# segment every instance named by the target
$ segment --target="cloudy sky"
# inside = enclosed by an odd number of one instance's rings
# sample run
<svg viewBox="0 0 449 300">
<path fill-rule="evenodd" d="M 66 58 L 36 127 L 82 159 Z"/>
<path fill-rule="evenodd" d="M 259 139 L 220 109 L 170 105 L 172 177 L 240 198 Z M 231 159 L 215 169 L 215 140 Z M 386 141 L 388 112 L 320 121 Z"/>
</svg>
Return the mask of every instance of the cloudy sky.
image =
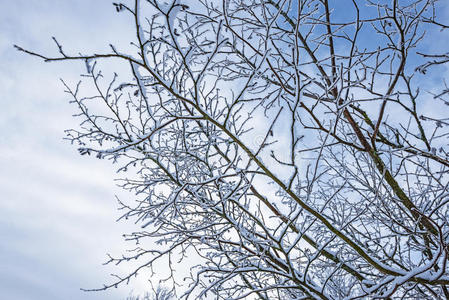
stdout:
<svg viewBox="0 0 449 300">
<path fill-rule="evenodd" d="M 126 20 L 117 15 L 109 0 L 0 0 L 0 159 L 0 299 L 124 299 L 133 289 L 134 293 L 141 293 L 145 282 L 137 280 L 133 285 L 106 292 L 92 293 L 81 292 L 80 288 L 98 288 L 109 279 L 109 274 L 118 268 L 102 266 L 107 253 L 119 254 L 125 245 L 120 235 L 133 229 L 131 224 L 114 222 L 119 215 L 114 195 L 120 195 L 120 190 L 113 184 L 114 168 L 108 162 L 79 156 L 76 149 L 63 139 L 65 129 L 76 126 L 77 122 L 71 116 L 75 109 L 68 104 L 69 97 L 63 91 L 60 76 L 70 83 L 76 83 L 82 70 L 75 64 L 49 64 L 13 50 L 14 44 L 45 53 L 57 53 L 50 36 L 55 36 L 70 50 L 105 49 L 110 42 L 119 40 L 130 27 Z"/>
<path fill-rule="evenodd" d="M 73 84 L 77 81 L 84 65 L 66 63 L 50 64 L 18 52 L 13 47 L 13 43 L 42 53 L 58 54 L 50 37 L 56 36 L 67 50 L 89 52 L 106 50 L 109 43 L 123 44 L 133 25 L 123 14 L 117 15 L 109 0 L 0 0 L 0 212 L 0 298 L 18 300 L 41 299 L 124 299 L 131 292 L 136 294 L 144 291 L 145 279 L 137 279 L 132 285 L 105 292 L 93 293 L 81 292 L 80 288 L 98 288 L 109 279 L 108 274 L 121 269 L 101 265 L 106 259 L 106 253 L 119 254 L 125 247 L 121 234 L 133 230 L 133 225 L 114 222 L 119 216 L 114 196 L 127 197 L 114 184 L 114 167 L 106 161 L 78 155 L 77 150 L 64 140 L 64 129 L 76 127 L 78 122 L 70 116 L 76 111 L 68 102 L 70 98 L 63 91 L 60 77 Z M 438 49 L 448 42 L 440 39 L 433 41 L 430 48 Z M 124 265 L 121 270 L 127 271 Z"/>
</svg>

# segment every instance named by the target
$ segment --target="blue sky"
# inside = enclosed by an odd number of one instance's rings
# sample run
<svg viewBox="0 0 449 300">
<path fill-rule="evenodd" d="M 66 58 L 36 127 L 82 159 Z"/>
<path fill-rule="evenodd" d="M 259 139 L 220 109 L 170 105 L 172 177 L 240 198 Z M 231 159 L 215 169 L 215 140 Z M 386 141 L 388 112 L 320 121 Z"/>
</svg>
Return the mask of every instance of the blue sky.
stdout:
<svg viewBox="0 0 449 300">
<path fill-rule="evenodd" d="M 122 240 L 121 235 L 136 228 L 132 224 L 114 222 L 119 215 L 114 195 L 126 197 L 113 183 L 115 166 L 106 161 L 78 155 L 77 149 L 64 140 L 64 129 L 76 127 L 78 122 L 70 116 L 76 111 L 68 103 L 69 97 L 63 91 L 60 76 L 72 84 L 78 80 L 78 74 L 83 72 L 84 64 L 47 64 L 35 58 L 17 52 L 11 45 L 15 44 L 44 53 L 57 53 L 51 37 L 55 35 L 67 50 L 89 52 L 107 50 L 108 44 L 129 41 L 126 37 L 132 29 L 132 24 L 124 14 L 116 14 L 110 0 L 0 0 L 1 8 L 0 15 L 0 147 L 0 298 L 17 300 L 30 299 L 123 299 L 134 289 L 135 293 L 143 292 L 146 283 L 143 278 L 135 280 L 132 285 L 105 292 L 87 293 L 80 291 L 80 287 L 91 288 L 98 287 L 109 279 L 108 274 L 118 270 L 126 271 L 126 265 L 119 268 L 100 265 L 106 258 L 106 253 L 120 254 L 126 245 Z M 437 50 L 448 42 L 441 39 L 432 42 L 428 47 Z"/>
<path fill-rule="evenodd" d="M 125 245 L 120 235 L 133 229 L 132 224 L 114 222 L 119 215 L 114 195 L 121 191 L 114 184 L 114 168 L 109 162 L 87 157 L 80 157 L 75 147 L 63 140 L 64 134 L 63 130 L 77 125 L 77 121 L 70 116 L 75 112 L 59 80 L 60 76 L 70 83 L 77 82 L 80 66 L 73 64 L 46 64 L 37 59 L 17 52 L 11 45 L 18 44 L 31 49 L 48 53 L 56 52 L 51 36 L 56 36 L 68 50 L 104 49 L 122 33 L 126 33 L 128 24 L 116 14 L 110 0 L 64 0 L 0 0 L 0 93 L 1 97 L 0 122 L 0 298 L 20 300 L 33 299 L 124 299 L 133 288 L 135 293 L 141 292 L 145 283 L 143 279 L 123 288 L 106 292 L 88 293 L 80 291 L 81 287 L 88 288 L 99 287 L 109 279 L 109 273 L 119 270 L 126 271 L 125 265 L 119 269 L 100 265 L 106 260 L 106 253 L 120 254 Z"/>
</svg>

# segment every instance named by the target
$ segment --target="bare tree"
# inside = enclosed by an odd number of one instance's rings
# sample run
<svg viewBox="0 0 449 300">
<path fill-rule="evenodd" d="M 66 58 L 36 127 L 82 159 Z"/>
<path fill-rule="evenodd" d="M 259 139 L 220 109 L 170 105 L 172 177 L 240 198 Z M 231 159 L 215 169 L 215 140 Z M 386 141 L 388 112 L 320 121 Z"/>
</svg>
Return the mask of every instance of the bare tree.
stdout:
<svg viewBox="0 0 449 300">
<path fill-rule="evenodd" d="M 127 300 L 169 300 L 173 299 L 173 295 L 170 289 L 168 289 L 164 287 L 159 286 L 151 293 L 147 292 L 142 296 L 130 296 L 125 299 Z"/>
<path fill-rule="evenodd" d="M 433 0 L 349 1 L 305 0 L 207 0 L 187 1 L 137 0 L 114 4 L 118 12 L 128 14 L 136 29 L 132 42 L 136 50 L 126 54 L 113 44 L 106 54 L 72 55 L 55 39 L 59 52 L 56 56 L 44 55 L 17 47 L 21 51 L 51 62 L 76 60 L 87 65 L 84 77 L 96 92 L 82 96 L 79 83 L 75 86 L 63 83 L 79 110 L 80 128 L 67 131 L 68 140 L 80 147 L 78 152 L 112 160 L 123 174 L 122 187 L 136 194 L 135 202 L 120 201 L 124 218 L 133 218 L 143 229 L 125 236 L 137 246 L 124 257 L 110 257 L 109 263 L 120 263 L 135 259 L 141 263 L 131 274 L 118 275 L 100 290 L 127 283 L 136 275 L 152 268 L 157 261 L 166 259 L 171 282 L 178 298 L 204 298 L 211 294 L 218 299 L 329 299 L 386 298 L 429 299 L 448 298 L 448 233 L 449 173 L 447 88 L 435 93 L 435 86 L 442 87 L 442 69 L 448 60 L 447 49 L 429 52 L 430 39 L 438 39 L 447 27 L 441 22 L 443 4 Z M 99 67 L 108 63 L 113 67 L 121 63 L 129 66 L 129 74 L 103 74 Z M 184 281 L 177 280 L 175 258 L 190 267 L 191 276 Z M 192 265 L 192 256 L 200 263 Z"/>
</svg>

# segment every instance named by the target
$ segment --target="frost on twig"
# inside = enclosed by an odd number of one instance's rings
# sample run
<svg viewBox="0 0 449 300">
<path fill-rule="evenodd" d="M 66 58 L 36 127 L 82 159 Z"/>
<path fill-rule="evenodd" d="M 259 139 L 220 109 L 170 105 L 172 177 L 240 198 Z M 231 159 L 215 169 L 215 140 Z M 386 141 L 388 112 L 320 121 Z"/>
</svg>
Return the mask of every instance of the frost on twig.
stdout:
<svg viewBox="0 0 449 300">
<path fill-rule="evenodd" d="M 293 1 L 226 0 L 174 1 L 136 0 L 133 5 L 114 3 L 117 12 L 128 13 L 136 31 L 130 42 L 136 49 L 127 54 L 112 46 L 109 54 L 71 55 L 56 41 L 58 56 L 46 56 L 17 46 L 18 50 L 48 61 L 76 60 L 85 64 L 84 82 L 74 86 L 63 83 L 78 111 L 79 127 L 67 131 L 67 139 L 78 146 L 80 153 L 113 161 L 123 178 L 118 181 L 121 187 L 131 192 L 132 201 L 120 201 L 122 218 L 136 221 L 136 231 L 124 237 L 134 246 L 123 256 L 108 258 L 110 264 L 137 263 L 129 274 L 115 275 L 101 290 L 133 282 L 134 277 L 157 274 L 155 265 L 164 264 L 164 284 L 170 284 L 177 297 L 231 299 L 354 299 L 383 297 L 417 299 L 449 297 L 448 252 L 449 183 L 447 87 L 429 85 L 440 74 L 431 72 L 448 62 L 446 54 L 429 54 L 422 44 L 428 34 L 437 35 L 441 26 L 433 12 L 437 1 L 352 1 L 344 5 L 327 0 Z M 102 74 L 99 66 L 124 64 L 129 69 L 127 74 Z M 83 84 L 90 84 L 90 94 L 84 95 Z"/>
</svg>

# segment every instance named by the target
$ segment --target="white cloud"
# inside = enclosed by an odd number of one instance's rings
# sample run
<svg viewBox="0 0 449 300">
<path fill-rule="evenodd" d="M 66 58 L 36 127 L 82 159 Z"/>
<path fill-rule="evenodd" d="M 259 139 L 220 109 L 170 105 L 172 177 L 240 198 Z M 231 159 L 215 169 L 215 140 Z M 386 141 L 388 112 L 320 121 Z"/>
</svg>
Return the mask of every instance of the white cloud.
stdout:
<svg viewBox="0 0 449 300">
<path fill-rule="evenodd" d="M 114 169 L 110 162 L 81 157 L 77 153 L 76 149 L 63 140 L 63 130 L 77 125 L 77 121 L 70 116 L 75 111 L 67 104 L 68 99 L 58 78 L 62 77 L 74 82 L 82 68 L 73 64 L 47 64 L 35 58 L 17 52 L 11 45 L 16 44 L 46 53 L 58 53 L 50 38 L 53 34 L 63 40 L 67 49 L 82 50 L 85 44 L 93 49 L 107 49 L 109 42 L 120 42 L 120 37 L 126 36 L 128 28 L 122 17 L 117 17 L 110 1 L 60 1 L 52 0 L 38 1 L 18 0 L 5 2 L 0 13 L 0 88 L 0 235 L 2 239 L 0 246 L 0 288 L 4 299 L 124 299 L 131 289 L 142 293 L 146 281 L 138 279 L 133 285 L 102 293 L 87 293 L 80 291 L 80 287 L 91 288 L 99 287 L 110 279 L 107 274 L 114 272 L 127 271 L 127 266 L 116 268 L 100 266 L 106 259 L 106 253 L 120 254 L 125 245 L 120 235 L 134 228 L 132 224 L 116 223 L 118 214 L 114 195 L 121 192 L 114 185 Z"/>
</svg>

